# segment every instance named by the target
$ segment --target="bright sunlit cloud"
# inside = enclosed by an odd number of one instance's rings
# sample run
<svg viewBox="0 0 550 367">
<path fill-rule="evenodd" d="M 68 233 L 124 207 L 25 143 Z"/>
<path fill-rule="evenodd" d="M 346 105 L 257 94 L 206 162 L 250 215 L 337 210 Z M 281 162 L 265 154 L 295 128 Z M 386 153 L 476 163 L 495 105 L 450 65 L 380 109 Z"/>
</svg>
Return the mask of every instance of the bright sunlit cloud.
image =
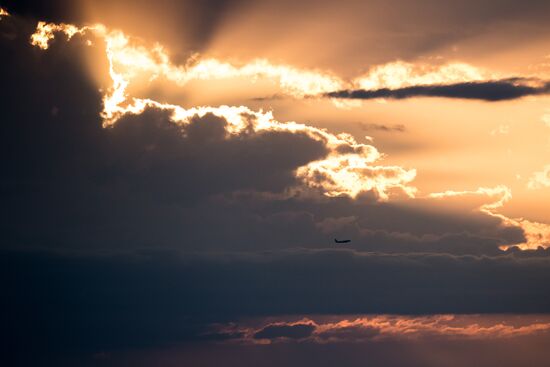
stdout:
<svg viewBox="0 0 550 367">
<path fill-rule="evenodd" d="M 402 61 L 398 61 L 373 67 L 368 73 L 354 80 L 354 84 L 359 88 L 367 90 L 373 90 L 385 88 L 392 89 L 396 89 L 418 85 L 433 85 L 450 84 L 488 80 L 498 78 L 497 74 L 489 72 L 465 63 L 455 62 L 441 65 L 419 64 L 415 64 Z"/>
<path fill-rule="evenodd" d="M 256 61 L 240 68 L 236 68 L 228 64 L 213 60 L 200 61 L 188 67 L 174 67 L 161 45 L 156 45 L 152 52 L 143 46 L 131 44 L 130 38 L 120 31 L 110 31 L 100 25 L 79 28 L 73 25 L 61 24 L 51 24 L 40 22 L 35 33 L 31 37 L 31 44 L 45 50 L 49 47 L 49 41 L 53 39 L 58 32 L 63 33 L 70 39 L 76 34 L 91 32 L 105 40 L 107 57 L 109 62 L 109 72 L 112 82 L 112 87 L 103 97 L 103 110 L 101 114 L 105 126 L 110 126 L 127 114 L 137 115 L 142 113 L 148 108 L 155 108 L 171 112 L 170 120 L 180 125 L 188 125 L 193 117 L 211 113 L 228 121 L 227 130 L 229 134 L 238 134 L 251 129 L 256 132 L 263 131 L 286 131 L 296 133 L 304 133 L 317 140 L 323 141 L 330 152 L 326 159 L 312 162 L 298 169 L 297 176 L 309 187 L 322 190 L 328 196 L 346 195 L 354 197 L 365 191 L 374 191 L 381 200 L 388 200 L 390 191 L 396 189 L 413 198 L 416 189 L 409 185 L 417 171 L 396 166 L 379 166 L 373 164 L 383 157 L 375 147 L 357 142 L 350 134 L 332 134 L 325 130 L 294 122 L 280 122 L 275 120 L 271 112 L 254 111 L 244 106 L 195 107 L 187 109 L 177 105 L 158 102 L 154 100 L 130 97 L 127 90 L 134 78 L 144 72 L 151 74 L 154 79 L 161 75 L 179 84 L 184 84 L 192 79 L 209 79 L 242 75 L 254 76 L 263 75 L 273 78 L 278 78 L 282 87 L 293 93 L 304 94 L 313 94 L 338 87 L 339 82 L 312 72 L 302 72 L 290 67 L 280 66 L 273 66 L 266 61 Z"/>
</svg>

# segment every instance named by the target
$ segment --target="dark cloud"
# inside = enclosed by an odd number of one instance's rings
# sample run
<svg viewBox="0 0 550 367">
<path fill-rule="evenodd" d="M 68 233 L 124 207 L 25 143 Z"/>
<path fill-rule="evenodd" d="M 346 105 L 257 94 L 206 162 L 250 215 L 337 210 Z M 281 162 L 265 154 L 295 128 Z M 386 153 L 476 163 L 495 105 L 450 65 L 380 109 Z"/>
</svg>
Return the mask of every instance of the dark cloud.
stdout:
<svg viewBox="0 0 550 367">
<path fill-rule="evenodd" d="M 514 256 L 486 257 L 415 254 L 386 255 L 357 253 L 349 250 L 296 250 L 260 253 L 224 253 L 205 255 L 192 255 L 171 251 L 150 251 L 119 253 L 65 255 L 51 252 L 1 252 L 0 271 L 4 301 L 0 307 L 3 319 L 4 346 L 14 355 L 46 358 L 50 354 L 92 353 L 122 348 L 154 347 L 179 342 L 206 340 L 217 341 L 235 338 L 238 329 L 222 337 L 204 336 L 208 325 L 247 317 L 298 314 L 353 314 L 376 313 L 411 314 L 444 313 L 544 313 L 550 311 L 549 292 L 550 257 L 524 258 Z M 299 337 L 310 332 L 311 327 L 283 328 L 267 328 L 259 337 Z"/>
<path fill-rule="evenodd" d="M 226 121 L 209 113 L 184 127 L 173 124 L 164 112 L 152 109 L 141 115 L 122 118 L 113 128 L 103 129 L 100 122 L 101 96 L 80 61 L 85 46 L 78 42 L 54 43 L 46 54 L 26 43 L 34 25 L 21 24 L 16 38 L 1 38 L 3 88 L 10 91 L 1 100 L 3 115 L 1 152 L 3 169 L 0 173 L 3 205 L 1 227 L 4 237 L 3 248 L 27 247 L 88 249 L 164 247 L 192 250 L 251 250 L 301 247 L 326 248 L 332 246 L 333 237 L 351 237 L 353 248 L 365 251 L 400 252 L 437 252 L 461 254 L 499 254 L 498 246 L 523 242 L 522 229 L 503 226 L 500 219 L 466 208 L 451 213 L 429 210 L 418 200 L 411 206 L 377 202 L 366 195 L 357 200 L 288 193 L 297 183 L 294 172 L 300 166 L 327 154 L 326 145 L 302 133 L 267 131 L 255 133 L 248 131 L 228 138 L 225 129 Z M 349 152 L 350 146 L 341 146 L 338 151 Z M 7 27 L 14 19 L 0 24 Z"/>
<path fill-rule="evenodd" d="M 405 126 L 402 124 L 387 125 L 383 124 L 371 123 L 360 123 L 360 126 L 362 130 L 367 131 L 372 131 L 393 132 L 405 132 L 406 130 Z"/>
<path fill-rule="evenodd" d="M 366 340 L 372 339 L 380 334 L 380 330 L 374 327 L 356 326 L 345 326 L 347 327 L 329 328 L 328 330 L 321 332 L 316 336 L 322 340 L 329 340 L 331 339 L 341 341 L 346 341 L 351 342 L 360 341 L 364 342 Z"/>
<path fill-rule="evenodd" d="M 211 232 L 207 218 L 197 218 L 193 206 L 200 202 L 205 206 L 210 195 L 236 190 L 255 190 L 279 192 L 296 183 L 293 171 L 301 165 L 324 156 L 327 152 L 324 144 L 300 133 L 270 132 L 251 134 L 246 132 L 237 137 L 226 140 L 223 120 L 212 115 L 196 118 L 183 129 L 168 121 L 164 113 L 152 110 L 140 116 L 123 119 L 112 129 L 102 129 L 100 120 L 101 96 L 79 63 L 80 44 L 53 45 L 47 55 L 27 45 L 28 34 L 22 33 L 17 40 L 2 40 L 2 48 L 7 54 L 2 60 L 3 87 L 10 92 L 0 100 L 5 122 L 2 126 L 2 170 L 3 225 L 7 246 L 32 245 L 58 246 L 84 239 L 91 246 L 119 246 L 125 243 L 141 244 L 186 242 L 191 225 L 195 226 L 192 238 L 200 237 L 202 232 Z M 210 212 L 230 218 L 232 214 L 211 206 Z"/>
<path fill-rule="evenodd" d="M 297 323 L 293 324 L 272 324 L 266 326 L 254 333 L 253 337 L 256 339 L 275 339 L 280 338 L 301 339 L 309 337 L 314 332 L 316 328 L 314 324 L 308 323 Z"/>
<path fill-rule="evenodd" d="M 332 98 L 355 99 L 369 99 L 382 98 L 401 99 L 417 97 L 435 97 L 469 99 L 474 99 L 493 102 L 516 99 L 528 96 L 534 96 L 550 93 L 550 83 L 546 82 L 539 86 L 531 86 L 518 83 L 518 78 L 494 81 L 458 83 L 446 85 L 425 85 L 411 86 L 395 89 L 381 88 L 383 89 L 367 90 L 362 89 L 354 90 L 346 90 L 327 93 L 326 96 Z"/>
</svg>

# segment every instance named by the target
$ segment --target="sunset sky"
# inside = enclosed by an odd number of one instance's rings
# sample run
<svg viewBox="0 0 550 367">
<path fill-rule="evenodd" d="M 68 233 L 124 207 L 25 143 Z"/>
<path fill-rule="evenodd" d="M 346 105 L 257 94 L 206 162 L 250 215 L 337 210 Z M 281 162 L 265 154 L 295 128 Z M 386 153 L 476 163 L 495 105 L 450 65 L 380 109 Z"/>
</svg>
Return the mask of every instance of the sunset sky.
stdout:
<svg viewBox="0 0 550 367">
<path fill-rule="evenodd" d="M 2 232 L 0 267 L 4 286 L 2 311 L 8 350 L 3 356 L 12 366 L 365 366 L 548 366 L 550 355 L 550 247 L 550 2 L 541 0 L 407 0 L 321 1 L 253 0 L 158 1 L 54 0 L 47 2 L 0 1 L 1 158 Z"/>
</svg>

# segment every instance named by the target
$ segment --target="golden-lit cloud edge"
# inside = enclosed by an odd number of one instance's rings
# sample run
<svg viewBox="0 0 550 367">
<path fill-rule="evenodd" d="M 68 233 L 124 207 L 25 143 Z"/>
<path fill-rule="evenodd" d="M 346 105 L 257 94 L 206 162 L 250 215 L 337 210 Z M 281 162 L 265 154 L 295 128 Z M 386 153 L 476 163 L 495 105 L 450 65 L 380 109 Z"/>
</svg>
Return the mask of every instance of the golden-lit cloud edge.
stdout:
<svg viewBox="0 0 550 367">
<path fill-rule="evenodd" d="M 519 227 L 523 230 L 525 238 L 525 242 L 516 245 L 500 246 L 501 250 L 505 251 L 515 247 L 522 250 L 537 250 L 539 247 L 546 248 L 550 247 L 550 225 L 545 223 L 535 222 L 527 220 L 523 218 L 510 218 L 498 213 L 497 210 L 505 205 L 512 197 L 511 189 L 504 185 L 499 185 L 492 188 L 481 187 L 476 190 L 464 191 L 457 191 L 449 190 L 444 192 L 427 194 L 428 198 L 442 199 L 452 197 L 480 196 L 489 198 L 491 201 L 480 206 L 478 210 L 501 220 L 503 226 Z"/>
<path fill-rule="evenodd" d="M 359 88 L 367 90 L 373 90 L 385 88 L 392 89 L 397 89 L 416 85 L 449 84 L 481 81 L 501 78 L 502 75 L 492 72 L 461 62 L 453 62 L 441 65 L 418 64 L 402 61 L 393 62 L 373 67 L 369 72 L 355 79 L 352 83 Z"/>
<path fill-rule="evenodd" d="M 277 80 L 283 90 L 297 98 L 329 91 L 347 84 L 333 75 L 313 71 L 305 71 L 288 66 L 274 65 L 265 60 L 257 60 L 239 67 L 214 59 L 195 60 L 183 66 L 176 66 L 171 62 L 166 50 L 159 43 L 149 49 L 119 30 L 110 30 L 100 24 L 78 27 L 74 25 L 39 22 L 36 31 L 31 37 L 31 44 L 46 50 L 56 33 L 64 33 L 69 40 L 77 34 L 83 35 L 90 34 L 105 42 L 105 49 L 112 86 L 103 95 L 103 109 L 101 116 L 105 127 L 112 126 L 121 118 L 127 115 L 138 115 L 150 108 L 167 111 L 172 122 L 181 126 L 189 124 L 193 117 L 213 114 L 227 121 L 226 131 L 228 138 L 247 132 L 277 131 L 281 132 L 302 133 L 324 144 L 329 152 L 327 157 L 307 164 L 297 169 L 296 175 L 306 187 L 317 189 L 327 196 L 345 195 L 355 198 L 363 192 L 372 191 L 382 200 L 388 200 L 393 192 L 400 192 L 411 198 L 416 197 L 417 189 L 410 184 L 416 176 L 416 170 L 393 166 L 374 165 L 384 156 L 374 146 L 359 143 L 349 134 L 331 134 L 326 130 L 295 122 L 278 122 L 270 111 L 254 111 L 245 106 L 203 106 L 187 108 L 178 105 L 159 102 L 151 99 L 130 97 L 128 88 L 137 76 L 147 75 L 150 80 L 162 77 L 179 85 L 183 85 L 194 79 L 206 80 L 239 77 L 260 77 Z M 411 85 L 427 85 L 446 83 L 475 82 L 502 76 L 484 71 L 463 63 L 455 63 L 439 66 L 414 65 L 409 63 L 396 62 L 373 68 L 368 74 L 355 79 L 351 84 L 369 88 L 405 88 Z M 429 194 L 424 197 L 435 199 L 457 196 L 480 195 L 493 200 L 479 207 L 480 211 L 500 219 L 503 226 L 519 226 L 525 231 L 526 242 L 515 246 L 523 250 L 550 247 L 550 225 L 521 219 L 511 219 L 495 211 L 511 198 L 510 189 L 503 185 L 493 188 L 482 188 L 472 191 L 450 191 Z M 502 251 L 514 246 L 502 246 Z"/>
<path fill-rule="evenodd" d="M 348 195 L 355 198 L 364 191 L 374 191 L 381 200 L 387 200 L 391 191 L 397 190 L 412 198 L 417 190 L 409 184 L 415 177 L 417 171 L 396 166 L 380 166 L 374 164 L 384 156 L 376 148 L 370 145 L 359 143 L 349 134 L 331 134 L 326 130 L 294 122 L 278 122 L 271 112 L 254 111 L 245 106 L 204 106 L 188 108 L 149 99 L 129 97 L 128 88 L 136 75 L 152 74 L 153 79 L 161 75 L 171 80 L 184 83 L 191 78 L 216 78 L 222 75 L 233 76 L 233 72 L 259 74 L 266 76 L 279 78 L 283 87 L 291 91 L 310 92 L 324 87 L 324 78 L 312 72 L 301 73 L 292 68 L 256 62 L 240 69 L 228 68 L 226 64 L 209 60 L 199 62 L 187 68 L 173 66 L 161 45 L 156 45 L 152 51 L 140 45 L 134 45 L 129 37 L 120 31 L 112 31 L 99 24 L 79 28 L 70 24 L 56 24 L 39 22 L 36 31 L 31 37 L 31 44 L 46 50 L 56 33 L 63 33 L 70 39 L 77 34 L 91 33 L 98 38 L 104 40 L 112 87 L 103 95 L 103 109 L 101 116 L 105 127 L 111 126 L 126 115 L 139 115 L 149 107 L 169 112 L 171 121 L 181 126 L 189 124 L 194 116 L 201 117 L 209 113 L 225 119 L 228 123 L 226 128 L 228 136 L 237 135 L 247 132 L 277 131 L 281 132 L 302 133 L 325 144 L 329 152 L 328 156 L 324 159 L 312 162 L 298 169 L 296 175 L 308 187 L 322 190 L 326 196 Z M 331 83 L 327 88 L 334 88 Z"/>
</svg>

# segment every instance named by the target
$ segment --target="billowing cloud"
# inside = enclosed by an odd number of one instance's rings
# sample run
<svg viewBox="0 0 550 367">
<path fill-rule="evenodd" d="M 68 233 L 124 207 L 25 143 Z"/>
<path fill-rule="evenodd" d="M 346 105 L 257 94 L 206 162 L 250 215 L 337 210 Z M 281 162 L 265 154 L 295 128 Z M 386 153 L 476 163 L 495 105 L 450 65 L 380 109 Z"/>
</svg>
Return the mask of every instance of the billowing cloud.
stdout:
<svg viewBox="0 0 550 367">
<path fill-rule="evenodd" d="M 139 115 L 148 107 L 170 112 L 170 120 L 183 127 L 195 116 L 201 117 L 208 113 L 221 117 L 227 121 L 226 129 L 229 134 L 237 135 L 244 132 L 275 131 L 284 131 L 307 134 L 316 140 L 324 141 L 330 152 L 327 158 L 310 163 L 298 169 L 296 174 L 307 186 L 322 190 L 329 196 L 345 195 L 356 196 L 365 191 L 374 191 L 381 199 L 387 199 L 389 190 L 399 189 L 410 196 L 414 196 L 415 188 L 408 185 L 414 178 L 417 171 L 396 166 L 378 166 L 372 164 L 383 156 L 372 146 L 358 143 L 350 134 L 332 135 L 325 130 L 293 122 L 281 123 L 275 120 L 270 112 L 253 111 L 244 106 L 196 107 L 186 109 L 180 106 L 155 101 L 150 99 L 132 98 L 130 102 L 127 90 L 133 78 L 145 72 L 153 78 L 164 76 L 179 83 L 184 83 L 191 78 L 211 78 L 244 74 L 250 76 L 261 74 L 279 78 L 283 88 L 298 88 L 304 93 L 318 93 L 320 89 L 333 89 L 334 85 L 315 74 L 293 71 L 285 67 L 274 67 L 264 62 L 251 64 L 240 71 L 229 66 L 206 60 L 186 69 L 172 66 L 167 56 L 160 45 L 155 46 L 152 53 L 143 46 L 132 46 L 128 37 L 119 31 L 110 31 L 100 24 L 81 28 L 65 24 L 51 24 L 40 22 L 35 33 L 31 37 L 31 44 L 47 50 L 49 41 L 59 32 L 66 34 L 69 39 L 77 33 L 94 32 L 105 40 L 110 76 L 112 80 L 112 88 L 103 98 L 104 109 L 101 114 L 105 126 L 112 125 L 126 114 Z"/>
<path fill-rule="evenodd" d="M 21 225 L 6 228 L 7 242 L 37 246 L 85 247 L 100 243 L 108 247 L 174 246 L 190 250 L 233 249 L 275 249 L 296 247 L 323 248 L 332 245 L 332 237 L 352 237 L 352 248 L 363 251 L 400 252 L 429 252 L 463 254 L 499 254 L 498 248 L 522 244 L 528 236 L 520 224 L 494 214 L 503 202 L 495 199 L 505 191 L 482 190 L 472 195 L 461 193 L 471 204 L 455 208 L 430 211 L 430 206 L 448 203 L 453 195 L 418 195 L 412 183 L 416 170 L 393 165 L 378 164 L 385 156 L 371 145 L 359 143 L 351 135 L 334 133 L 305 124 L 277 121 L 271 112 L 256 111 L 244 106 L 188 107 L 131 97 L 129 89 L 95 90 L 72 58 L 59 71 L 64 79 L 72 81 L 62 93 L 87 95 L 90 103 L 78 102 L 72 106 L 60 104 L 58 97 L 39 91 L 41 98 L 24 94 L 20 98 L 44 102 L 51 124 L 40 124 L 40 109 L 28 109 L 28 129 L 21 131 L 19 123 L 5 125 L 11 133 L 21 137 L 19 145 L 6 145 L 10 155 L 19 157 L 17 166 L 5 172 L 8 181 L 29 182 L 38 179 L 44 183 L 35 190 L 42 195 L 39 201 L 21 191 L 6 201 L 15 216 L 35 225 L 37 235 L 29 238 Z M 107 129 L 96 126 L 101 113 L 119 111 L 116 122 Z M 74 224 L 61 241 L 54 222 L 63 222 L 70 212 Z M 61 52 L 81 52 L 59 43 L 44 59 L 62 60 Z M 24 85 L 45 77 L 33 74 L 29 78 L 5 79 L 6 85 Z M 33 136 L 46 136 L 57 133 L 56 150 L 52 151 L 47 140 L 35 142 Z M 27 140 L 44 153 L 39 157 L 29 155 Z M 123 101 L 106 108 L 114 95 L 120 95 Z M 115 81 L 124 73 L 111 65 Z M 42 24 L 46 40 L 54 35 Z M 45 174 L 36 169 L 41 166 L 51 167 Z M 89 111 L 86 119 L 79 118 L 81 111 Z M 44 86 L 54 82 L 44 78 Z M 82 124 L 71 123 L 78 117 Z M 10 56 L 23 51 L 14 49 Z"/>
</svg>

